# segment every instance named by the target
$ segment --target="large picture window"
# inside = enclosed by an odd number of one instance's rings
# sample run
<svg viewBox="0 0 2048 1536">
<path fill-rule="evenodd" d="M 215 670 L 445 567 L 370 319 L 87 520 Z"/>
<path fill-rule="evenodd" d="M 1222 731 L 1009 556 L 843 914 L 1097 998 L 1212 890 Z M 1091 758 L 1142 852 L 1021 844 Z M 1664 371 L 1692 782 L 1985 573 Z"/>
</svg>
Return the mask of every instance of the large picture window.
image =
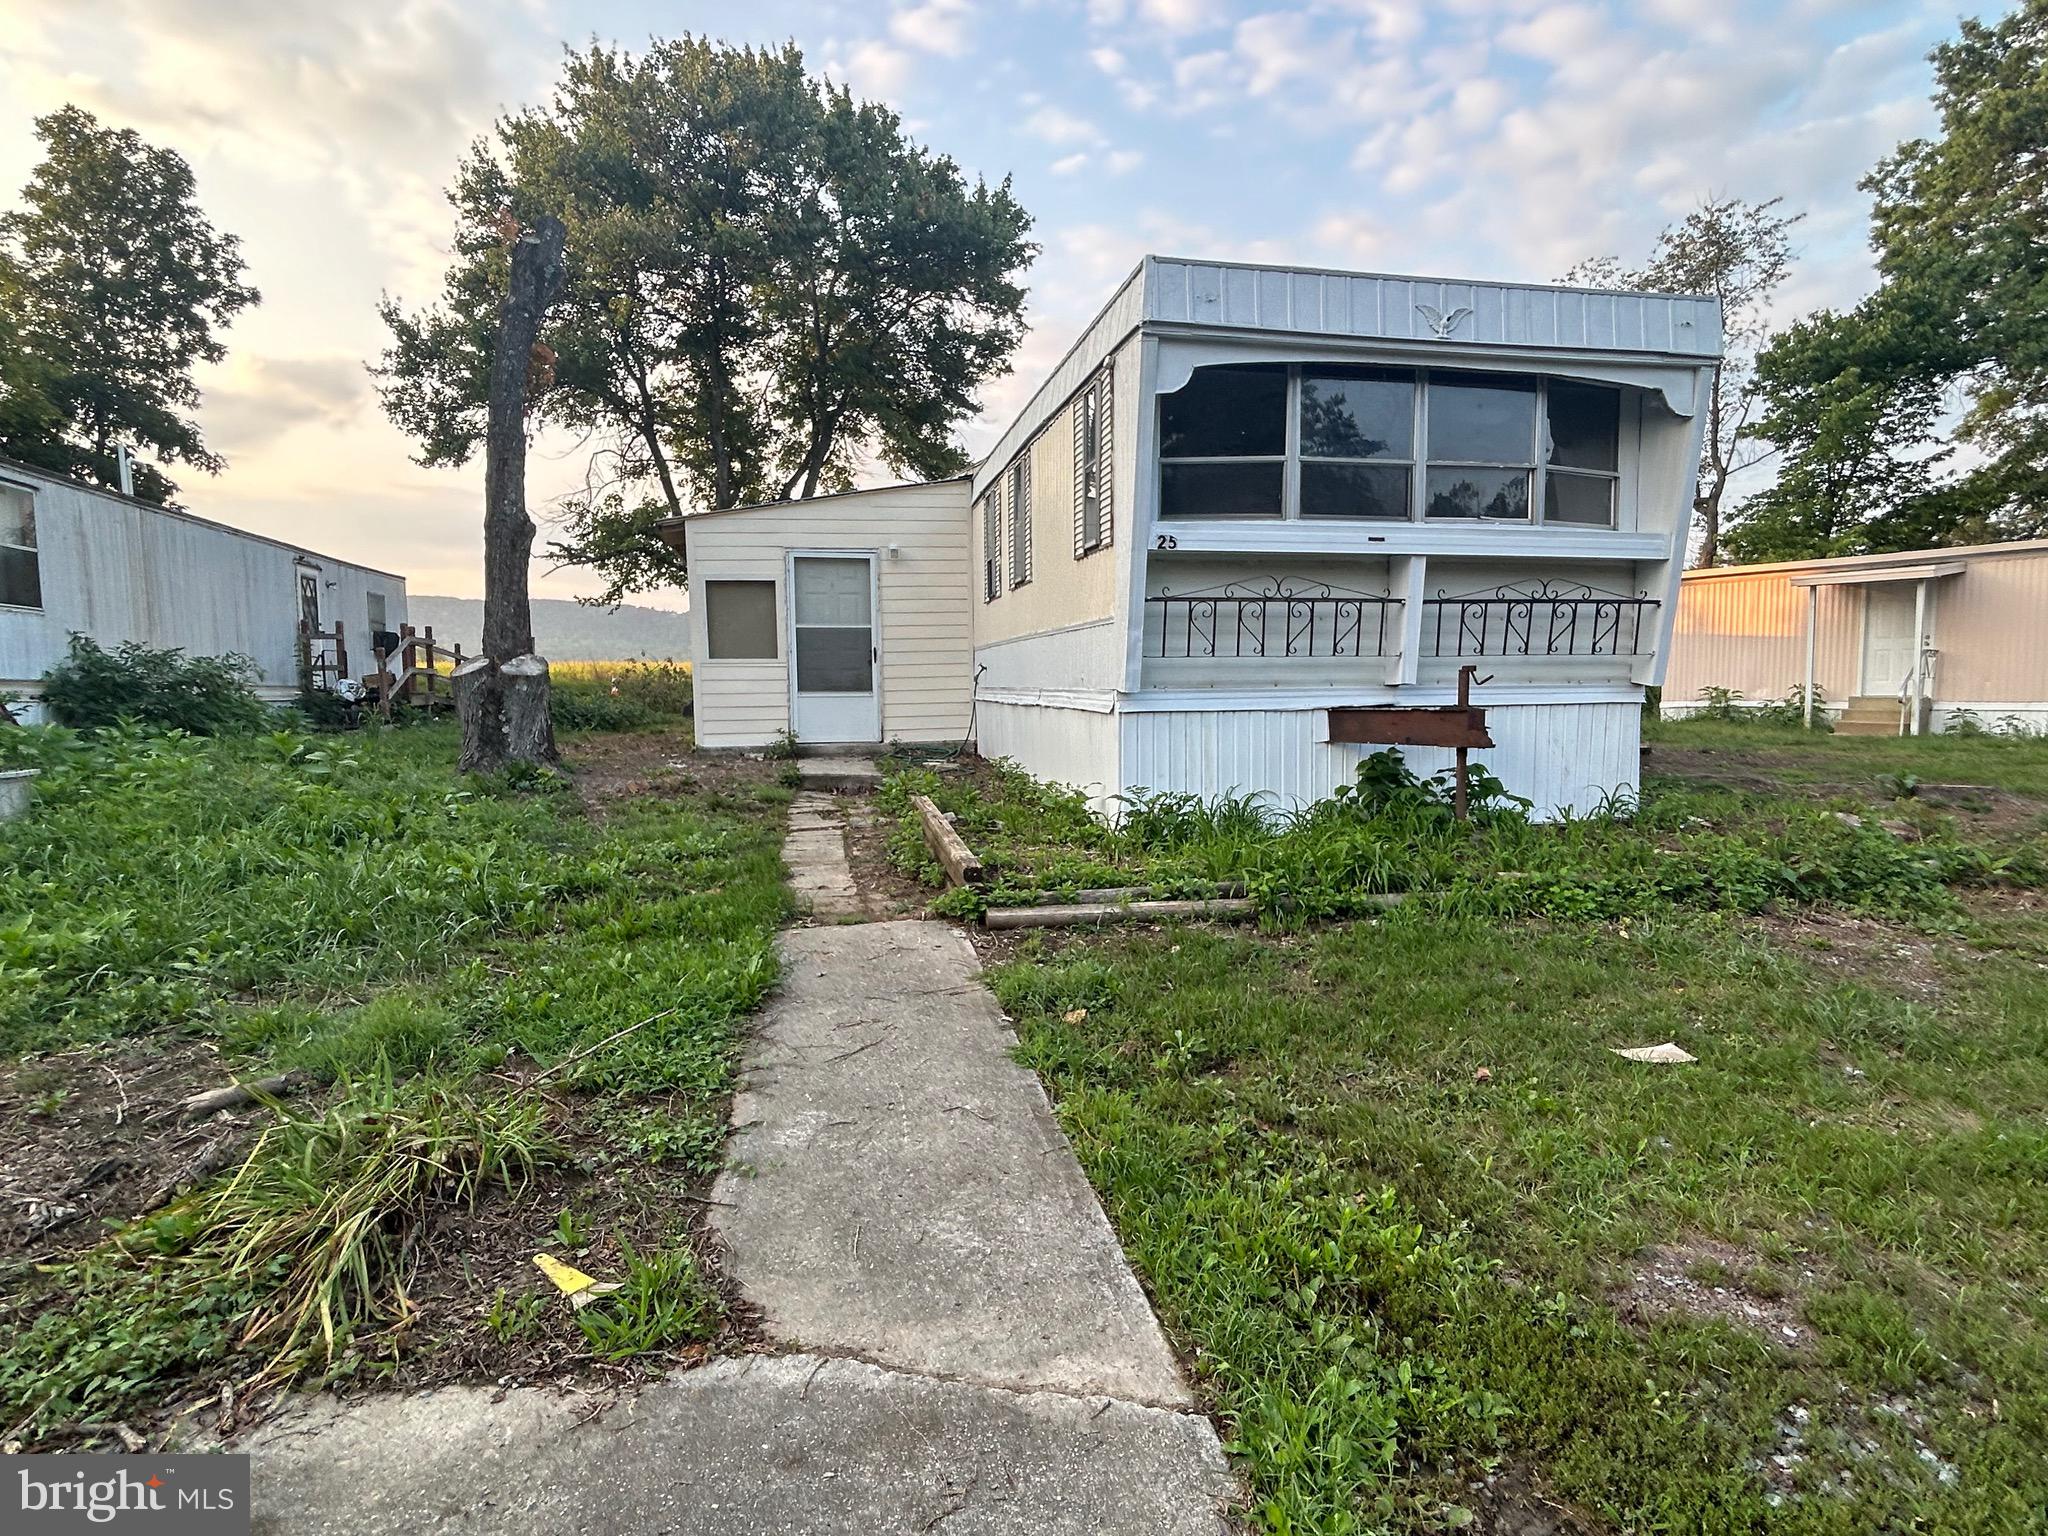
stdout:
<svg viewBox="0 0 2048 1536">
<path fill-rule="evenodd" d="M 40 571 L 33 494 L 22 487 L 0 485 L 0 606 L 41 609 Z"/>
<path fill-rule="evenodd" d="M 753 580 L 710 580 L 703 583 L 709 660 L 772 660 L 779 656 L 774 581 Z"/>
<path fill-rule="evenodd" d="M 1161 400 L 1161 517 L 1279 518 L 1281 514 L 1287 461 L 1289 372 L 1285 365 L 1198 368 L 1186 386 Z"/>
<path fill-rule="evenodd" d="M 1184 388 L 1160 399 L 1160 518 L 1267 518 L 1486 521 L 1610 528 L 1618 525 L 1622 391 L 1614 387 L 1534 376 L 1306 364 L 1198 367 Z"/>
</svg>

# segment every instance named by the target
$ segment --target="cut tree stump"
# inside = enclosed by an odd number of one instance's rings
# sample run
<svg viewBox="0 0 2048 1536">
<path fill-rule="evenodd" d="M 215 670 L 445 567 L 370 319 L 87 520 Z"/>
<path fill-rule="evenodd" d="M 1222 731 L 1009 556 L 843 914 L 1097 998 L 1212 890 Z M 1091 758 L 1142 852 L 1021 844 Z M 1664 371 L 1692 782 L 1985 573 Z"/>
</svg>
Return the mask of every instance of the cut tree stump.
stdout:
<svg viewBox="0 0 2048 1536">
<path fill-rule="evenodd" d="M 981 862 L 960 836 L 942 811 L 924 794 L 912 794 L 911 802 L 922 823 L 925 841 L 945 871 L 952 886 L 979 886 L 987 882 L 987 873 Z"/>
<path fill-rule="evenodd" d="M 512 658 L 499 669 L 507 756 L 516 761 L 555 765 L 560 763 L 550 714 L 550 678 L 548 662 L 538 655 L 528 654 Z"/>
</svg>

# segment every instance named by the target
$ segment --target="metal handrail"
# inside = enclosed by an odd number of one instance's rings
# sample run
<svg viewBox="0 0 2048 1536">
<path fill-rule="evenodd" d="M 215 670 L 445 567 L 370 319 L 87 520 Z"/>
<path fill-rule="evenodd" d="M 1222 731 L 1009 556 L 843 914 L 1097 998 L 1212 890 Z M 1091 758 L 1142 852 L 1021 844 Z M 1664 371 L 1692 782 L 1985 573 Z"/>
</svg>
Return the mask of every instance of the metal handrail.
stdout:
<svg viewBox="0 0 2048 1536">
<path fill-rule="evenodd" d="M 1643 593 L 1631 596 L 1577 584 L 1537 583 L 1524 587 L 1509 584 L 1486 591 L 1424 599 L 1424 631 L 1433 648 L 1424 654 L 1467 656 L 1634 656 L 1642 654 L 1644 614 L 1654 614 L 1662 604 Z"/>
<path fill-rule="evenodd" d="M 1281 658 L 1358 658 L 1386 655 L 1388 610 L 1402 603 L 1389 592 L 1369 593 L 1317 583 L 1289 585 L 1276 581 L 1257 586 L 1233 582 L 1219 587 L 1177 594 L 1168 588 L 1144 600 L 1160 616 L 1156 636 L 1148 623 L 1145 654 L 1150 659 Z"/>
</svg>

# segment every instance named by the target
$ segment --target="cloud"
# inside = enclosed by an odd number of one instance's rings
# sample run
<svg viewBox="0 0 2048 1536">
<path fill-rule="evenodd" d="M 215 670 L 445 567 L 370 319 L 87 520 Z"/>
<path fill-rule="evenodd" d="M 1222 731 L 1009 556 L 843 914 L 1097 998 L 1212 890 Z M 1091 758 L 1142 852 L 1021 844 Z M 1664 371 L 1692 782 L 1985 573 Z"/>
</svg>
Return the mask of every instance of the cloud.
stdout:
<svg viewBox="0 0 2048 1536">
<path fill-rule="evenodd" d="M 1053 145 L 1093 145 L 1101 142 L 1103 137 L 1100 129 L 1090 121 L 1055 105 L 1047 104 L 1038 107 L 1025 118 L 1022 127 L 1027 132 Z"/>
<path fill-rule="evenodd" d="M 230 456 L 266 448 L 295 429 L 311 426 L 335 431 L 350 426 L 362 415 L 371 398 L 371 383 L 360 360 L 347 357 L 266 357 L 243 353 L 234 355 L 222 369 L 217 382 L 208 382 L 203 393 L 202 423 L 217 449 Z"/>
<path fill-rule="evenodd" d="M 967 0 L 925 0 L 925 2 L 896 11 L 890 21 L 890 34 L 900 43 L 911 48 L 956 58 L 965 54 L 970 47 L 969 30 L 972 10 Z"/>
<path fill-rule="evenodd" d="M 914 62 L 909 52 L 873 38 L 842 45 L 831 45 L 823 67 L 827 76 L 845 84 L 859 96 L 893 102 L 900 98 L 914 71 Z"/>
<path fill-rule="evenodd" d="M 1055 161 L 1049 167 L 1052 174 L 1059 176 L 1071 175 L 1079 172 L 1089 164 L 1090 156 L 1084 151 L 1072 154 Z"/>
<path fill-rule="evenodd" d="M 1221 23 L 1224 15 L 1218 0 L 1139 0 L 1138 9 L 1141 16 L 1171 34 L 1186 34 L 1213 28 Z"/>
</svg>

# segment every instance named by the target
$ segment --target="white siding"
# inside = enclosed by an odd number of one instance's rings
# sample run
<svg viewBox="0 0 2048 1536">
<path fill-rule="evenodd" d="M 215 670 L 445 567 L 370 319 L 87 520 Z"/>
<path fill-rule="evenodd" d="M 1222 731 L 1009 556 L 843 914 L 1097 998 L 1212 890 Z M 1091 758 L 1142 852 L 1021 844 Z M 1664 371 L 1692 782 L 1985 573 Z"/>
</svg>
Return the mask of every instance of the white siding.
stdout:
<svg viewBox="0 0 2048 1536">
<path fill-rule="evenodd" d="M 129 641 L 206 656 L 240 653 L 256 663 L 260 692 L 280 698 L 297 688 L 298 573 L 302 559 L 318 570 L 323 626 L 342 619 L 351 671 L 359 676 L 373 667 L 367 622 L 368 592 L 385 593 L 388 623 L 394 629 L 406 619 L 405 579 L 79 485 L 0 464 L 0 479 L 34 489 L 43 609 L 0 609 L 0 688 L 24 692 L 64 655 L 74 631 L 110 648 Z"/>
<path fill-rule="evenodd" d="M 1462 309 L 1470 311 L 1445 328 L 1445 339 L 1490 345 L 1602 350 L 1713 358 L 1721 351 L 1720 318 L 1712 299 L 1623 293 L 1545 285 L 1514 285 L 1147 258 L 1144 311 L 1146 321 L 1404 340 L 1436 340 L 1427 306 L 1446 319 Z"/>
<path fill-rule="evenodd" d="M 1124 779 L 1129 787 L 1194 793 L 1205 798 L 1262 790 L 1274 806 L 1289 807 L 1314 802 L 1354 777 L 1358 761 L 1375 748 L 1318 741 L 1318 714 L 1314 709 L 1131 712 L 1122 716 Z M 1538 817 L 1553 818 L 1566 809 L 1586 814 L 1616 789 L 1634 792 L 1640 784 L 1640 708 L 1632 703 L 1548 703 L 1489 707 L 1486 719 L 1497 748 L 1473 753 L 1515 793 L 1533 800 Z M 1449 749 L 1402 747 L 1408 765 L 1425 776 L 1455 765 Z"/>
<path fill-rule="evenodd" d="M 1039 780 L 1082 791 L 1101 815 L 1116 815 L 1118 790 L 1118 715 L 1104 711 L 1008 703 L 984 699 L 979 704 L 976 730 L 978 749 L 984 757 L 1010 759 Z"/>
<path fill-rule="evenodd" d="M 779 659 L 723 662 L 710 657 L 703 601 L 690 604 L 697 741 L 711 747 L 764 746 L 789 725 L 786 562 L 790 550 L 870 551 L 877 555 L 882 738 L 910 742 L 958 741 L 969 729 L 972 659 L 970 600 L 977 590 L 970 566 L 968 484 L 963 480 L 898 487 L 691 517 L 685 524 L 691 585 L 722 579 L 773 581 L 776 586 Z"/>
</svg>

